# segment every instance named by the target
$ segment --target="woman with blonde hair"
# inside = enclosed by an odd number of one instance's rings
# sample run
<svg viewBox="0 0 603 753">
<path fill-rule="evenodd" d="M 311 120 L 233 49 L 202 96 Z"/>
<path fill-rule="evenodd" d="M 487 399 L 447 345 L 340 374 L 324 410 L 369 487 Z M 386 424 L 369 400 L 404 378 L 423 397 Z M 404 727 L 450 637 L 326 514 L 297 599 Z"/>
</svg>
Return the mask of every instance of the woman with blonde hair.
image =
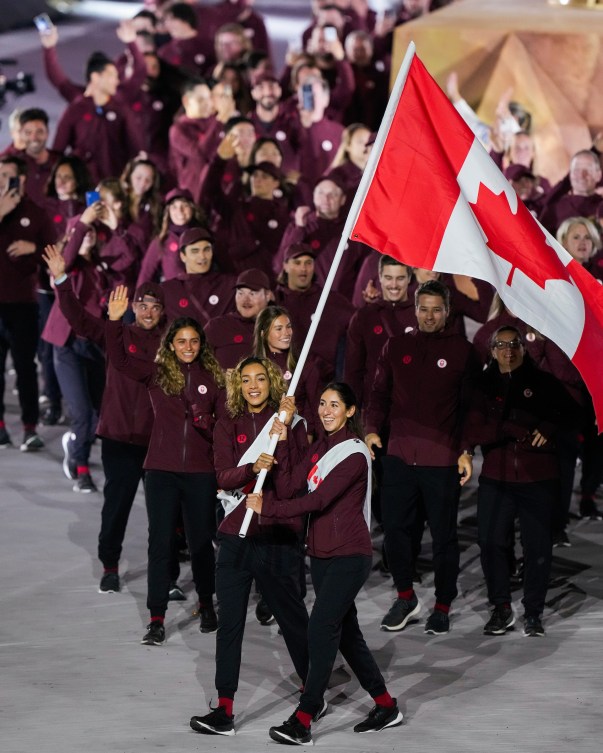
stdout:
<svg viewBox="0 0 603 753">
<path fill-rule="evenodd" d="M 573 258 L 598 279 L 603 279 L 603 262 L 599 258 L 602 246 L 601 234 L 595 222 L 585 217 L 569 217 L 561 223 L 556 234 L 556 239 L 570 254 Z"/>
<path fill-rule="evenodd" d="M 367 126 L 361 123 L 353 123 L 344 129 L 340 145 L 329 169 L 327 175 L 337 180 L 339 184 L 345 187 L 345 191 L 348 201 L 351 202 L 357 189 L 370 154 L 371 143 L 371 131 Z"/>
<path fill-rule="evenodd" d="M 271 430 L 277 413 L 286 412 L 290 450 L 294 457 L 302 457 L 307 446 L 304 422 L 296 416 L 294 397 L 283 397 L 286 390 L 279 368 L 266 358 L 250 357 L 241 361 L 231 373 L 227 387 L 227 417 L 218 419 L 214 433 L 214 460 L 225 517 L 218 530 L 219 547 L 216 571 L 216 592 L 218 603 L 218 623 L 215 682 L 219 701 L 208 715 L 191 717 L 190 727 L 202 734 L 234 735 L 233 704 L 238 685 L 247 608 L 252 582 L 255 580 L 270 611 L 276 618 L 295 669 L 303 683 L 308 671 L 307 629 L 308 615 L 300 593 L 299 576 L 302 552 L 301 543 L 302 518 L 293 516 L 287 521 L 266 524 L 254 515 L 245 538 L 238 537 L 245 514 L 244 498 L 254 487 L 257 475 L 263 470 L 269 472 L 265 489 L 268 496 L 273 488 L 272 477 L 277 470 L 274 456 L 268 454 Z"/>
<path fill-rule="evenodd" d="M 107 334 L 107 352 L 112 365 L 132 378 L 147 385 L 154 415 L 148 452 L 144 462 L 146 503 L 149 521 L 148 606 L 150 621 L 141 643 L 147 645 L 162 645 L 165 641 L 164 621 L 168 604 L 171 575 L 171 555 L 174 549 L 177 524 L 181 512 L 191 557 L 193 578 L 199 599 L 201 633 L 215 632 L 217 625 L 212 596 L 214 591 L 215 569 L 214 551 L 216 482 L 213 461 L 213 428 L 217 418 L 224 413 L 224 376 L 206 340 L 203 330 L 196 320 L 184 317 L 173 320 L 162 338 L 154 364 L 134 358 L 125 346 L 121 319 L 127 308 L 127 291 L 121 286 L 110 294 Z"/>
</svg>

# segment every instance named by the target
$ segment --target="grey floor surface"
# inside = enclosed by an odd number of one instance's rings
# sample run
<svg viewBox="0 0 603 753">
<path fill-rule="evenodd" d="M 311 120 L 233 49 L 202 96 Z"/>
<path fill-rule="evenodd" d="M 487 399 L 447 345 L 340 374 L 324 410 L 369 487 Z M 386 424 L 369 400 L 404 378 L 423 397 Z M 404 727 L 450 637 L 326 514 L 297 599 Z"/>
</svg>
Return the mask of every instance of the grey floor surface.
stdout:
<svg viewBox="0 0 603 753">
<path fill-rule="evenodd" d="M 96 592 L 101 570 L 95 556 L 102 494 L 78 495 L 61 472 L 60 438 L 65 426 L 42 429 L 48 448 L 34 456 L 13 448 L 0 451 L 0 750 L 4 753 L 91 753 L 201 750 L 254 751 L 273 747 L 266 730 L 287 717 L 295 703 L 296 682 L 277 627 L 262 627 L 254 620 L 254 600 L 250 603 L 240 687 L 236 700 L 237 737 L 217 738 L 197 735 L 188 728 L 189 716 L 204 711 L 215 693 L 213 686 L 214 636 L 199 634 L 193 608 L 189 565 L 183 565 L 181 580 L 190 597 L 186 603 L 170 606 L 167 621 L 168 641 L 162 649 L 140 646 L 145 624 L 146 518 L 140 491 L 130 519 L 122 564 L 124 588 L 120 594 L 101 595 Z M 520 619 L 516 630 L 500 638 L 482 636 L 486 604 L 473 523 L 475 509 L 473 489 L 468 491 L 460 515 L 462 552 L 461 592 L 454 609 L 450 634 L 432 638 L 423 633 L 423 620 L 432 601 L 432 581 L 427 560 L 419 596 L 425 608 L 418 623 L 395 635 L 379 631 L 379 621 L 394 596 L 390 581 L 374 571 L 357 601 L 364 634 L 405 714 L 405 725 L 370 737 L 355 735 L 350 727 L 371 708 L 368 699 L 340 662 L 328 693 L 330 712 L 314 729 L 315 744 L 332 752 L 407 750 L 420 753 L 441 749 L 455 753 L 600 751 L 603 726 L 600 710 L 603 625 L 601 561 L 603 522 L 575 521 L 570 528 L 572 548 L 555 551 L 554 570 L 545 613 L 546 638 L 523 638 Z M 21 438 L 13 396 L 7 425 L 15 441 Z M 98 483 L 103 480 L 96 447 L 92 472 Z M 515 593 L 515 606 L 520 614 L 520 592 Z"/>
</svg>

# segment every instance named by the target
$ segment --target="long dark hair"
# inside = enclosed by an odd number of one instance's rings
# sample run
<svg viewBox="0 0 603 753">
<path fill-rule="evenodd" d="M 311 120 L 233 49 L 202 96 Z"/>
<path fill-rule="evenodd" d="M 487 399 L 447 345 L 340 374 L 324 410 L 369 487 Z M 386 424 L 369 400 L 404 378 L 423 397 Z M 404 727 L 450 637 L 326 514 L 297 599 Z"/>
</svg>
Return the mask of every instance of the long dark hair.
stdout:
<svg viewBox="0 0 603 753">
<path fill-rule="evenodd" d="M 47 196 L 58 199 L 55 183 L 56 174 L 59 168 L 63 165 L 69 165 L 73 173 L 76 185 L 76 198 L 80 201 L 84 201 L 86 192 L 91 188 L 92 184 L 91 177 L 87 167 L 81 159 L 73 155 L 68 155 L 60 158 L 58 162 L 53 167 L 47 183 L 46 190 Z"/>
<path fill-rule="evenodd" d="M 120 179 L 123 189 L 127 196 L 127 202 L 130 216 L 134 220 L 138 219 L 141 207 L 148 203 L 149 207 L 149 212 L 152 222 L 152 231 L 154 236 L 158 231 L 162 212 L 162 204 L 160 190 L 160 175 L 157 166 L 152 160 L 148 159 L 137 158 L 129 161 L 126 165 L 121 175 Z M 132 187 L 131 180 L 132 173 L 139 166 L 146 166 L 153 170 L 153 183 L 149 190 L 141 197 L 136 212 L 134 211 L 136 202 Z"/>
<path fill-rule="evenodd" d="M 268 338 L 269 332 L 275 320 L 284 315 L 291 323 L 291 318 L 287 310 L 283 307 L 271 305 L 262 310 L 257 316 L 254 328 L 253 345 L 253 355 L 263 358 L 271 359 L 268 344 Z M 290 345 L 287 355 L 286 365 L 288 370 L 294 372 L 297 362 L 297 355 L 292 345 Z"/>
<path fill-rule="evenodd" d="M 207 340 L 203 329 L 196 320 L 190 317 L 179 317 L 171 322 L 163 336 L 154 361 L 158 364 L 156 383 L 168 396 L 177 396 L 181 394 L 185 386 L 185 380 L 176 355 L 170 347 L 178 331 L 185 328 L 192 328 L 198 333 L 201 341 L 201 347 L 198 360 L 201 364 L 212 376 L 219 389 L 225 386 L 225 377 L 214 354 Z"/>
<path fill-rule="evenodd" d="M 340 382 L 334 381 L 327 384 L 321 391 L 321 399 L 326 391 L 331 390 L 336 392 L 347 410 L 353 407 L 356 409 L 353 415 L 347 418 L 346 425 L 348 429 L 360 439 L 364 441 L 364 432 L 360 416 L 360 410 L 356 396 L 351 387 L 346 382 Z"/>
</svg>

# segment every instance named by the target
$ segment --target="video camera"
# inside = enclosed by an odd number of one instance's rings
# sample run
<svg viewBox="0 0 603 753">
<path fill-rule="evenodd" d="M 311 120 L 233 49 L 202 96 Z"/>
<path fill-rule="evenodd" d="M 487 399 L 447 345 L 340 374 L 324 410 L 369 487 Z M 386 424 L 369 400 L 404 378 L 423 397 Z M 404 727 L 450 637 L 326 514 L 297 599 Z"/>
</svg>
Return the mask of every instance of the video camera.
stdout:
<svg viewBox="0 0 603 753">
<path fill-rule="evenodd" d="M 20 71 L 12 78 L 7 78 L 3 72 L 3 67 L 8 66 L 17 66 L 17 59 L 0 59 L 0 108 L 6 103 L 6 96 L 8 92 L 12 92 L 16 96 L 21 96 L 35 91 L 34 75 Z"/>
</svg>

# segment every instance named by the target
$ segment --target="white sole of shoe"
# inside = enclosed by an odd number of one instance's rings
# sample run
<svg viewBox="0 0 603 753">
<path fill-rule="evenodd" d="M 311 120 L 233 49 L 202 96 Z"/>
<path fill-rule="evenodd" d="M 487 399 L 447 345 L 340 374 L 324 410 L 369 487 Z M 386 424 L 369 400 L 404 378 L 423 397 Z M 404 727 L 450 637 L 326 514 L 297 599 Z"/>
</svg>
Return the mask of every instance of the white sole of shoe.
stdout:
<svg viewBox="0 0 603 753">
<path fill-rule="evenodd" d="M 378 732 L 391 727 L 397 726 L 403 722 L 403 714 L 399 709 L 397 715 L 393 720 L 392 720 L 385 725 L 376 729 L 372 729 L 358 732 L 358 734 L 366 734 L 371 733 Z"/>
<path fill-rule="evenodd" d="M 38 452 L 44 449 L 44 445 L 35 447 L 35 446 L 28 445 L 27 443 L 22 443 L 19 448 L 21 452 Z"/>
<path fill-rule="evenodd" d="M 233 736 L 236 734 L 234 729 L 226 731 L 220 731 L 213 728 L 200 722 L 192 723 L 191 721 L 190 725 L 193 730 L 202 734 L 218 735 L 223 736 Z"/>
<path fill-rule="evenodd" d="M 513 616 L 510 623 L 503 629 L 495 631 L 490 630 L 487 633 L 484 627 L 484 635 L 503 635 L 513 627 L 515 623 L 516 619 L 514 615 Z"/>
<path fill-rule="evenodd" d="M 420 612 L 421 607 L 419 602 L 416 607 L 398 624 L 394 626 L 388 626 L 383 623 L 380 625 L 381 630 L 391 632 L 399 631 L 403 630 L 412 618 L 417 616 Z"/>
<path fill-rule="evenodd" d="M 433 629 L 425 629 L 424 632 L 425 634 L 437 636 L 440 635 L 445 635 L 449 633 L 451 631 L 447 630 L 440 631 Z"/>
<path fill-rule="evenodd" d="M 277 730 L 270 729 L 269 734 L 270 738 L 275 741 L 275 742 L 301 746 L 313 746 L 314 744 L 313 740 L 305 742 L 296 740 L 282 733 Z"/>
</svg>

